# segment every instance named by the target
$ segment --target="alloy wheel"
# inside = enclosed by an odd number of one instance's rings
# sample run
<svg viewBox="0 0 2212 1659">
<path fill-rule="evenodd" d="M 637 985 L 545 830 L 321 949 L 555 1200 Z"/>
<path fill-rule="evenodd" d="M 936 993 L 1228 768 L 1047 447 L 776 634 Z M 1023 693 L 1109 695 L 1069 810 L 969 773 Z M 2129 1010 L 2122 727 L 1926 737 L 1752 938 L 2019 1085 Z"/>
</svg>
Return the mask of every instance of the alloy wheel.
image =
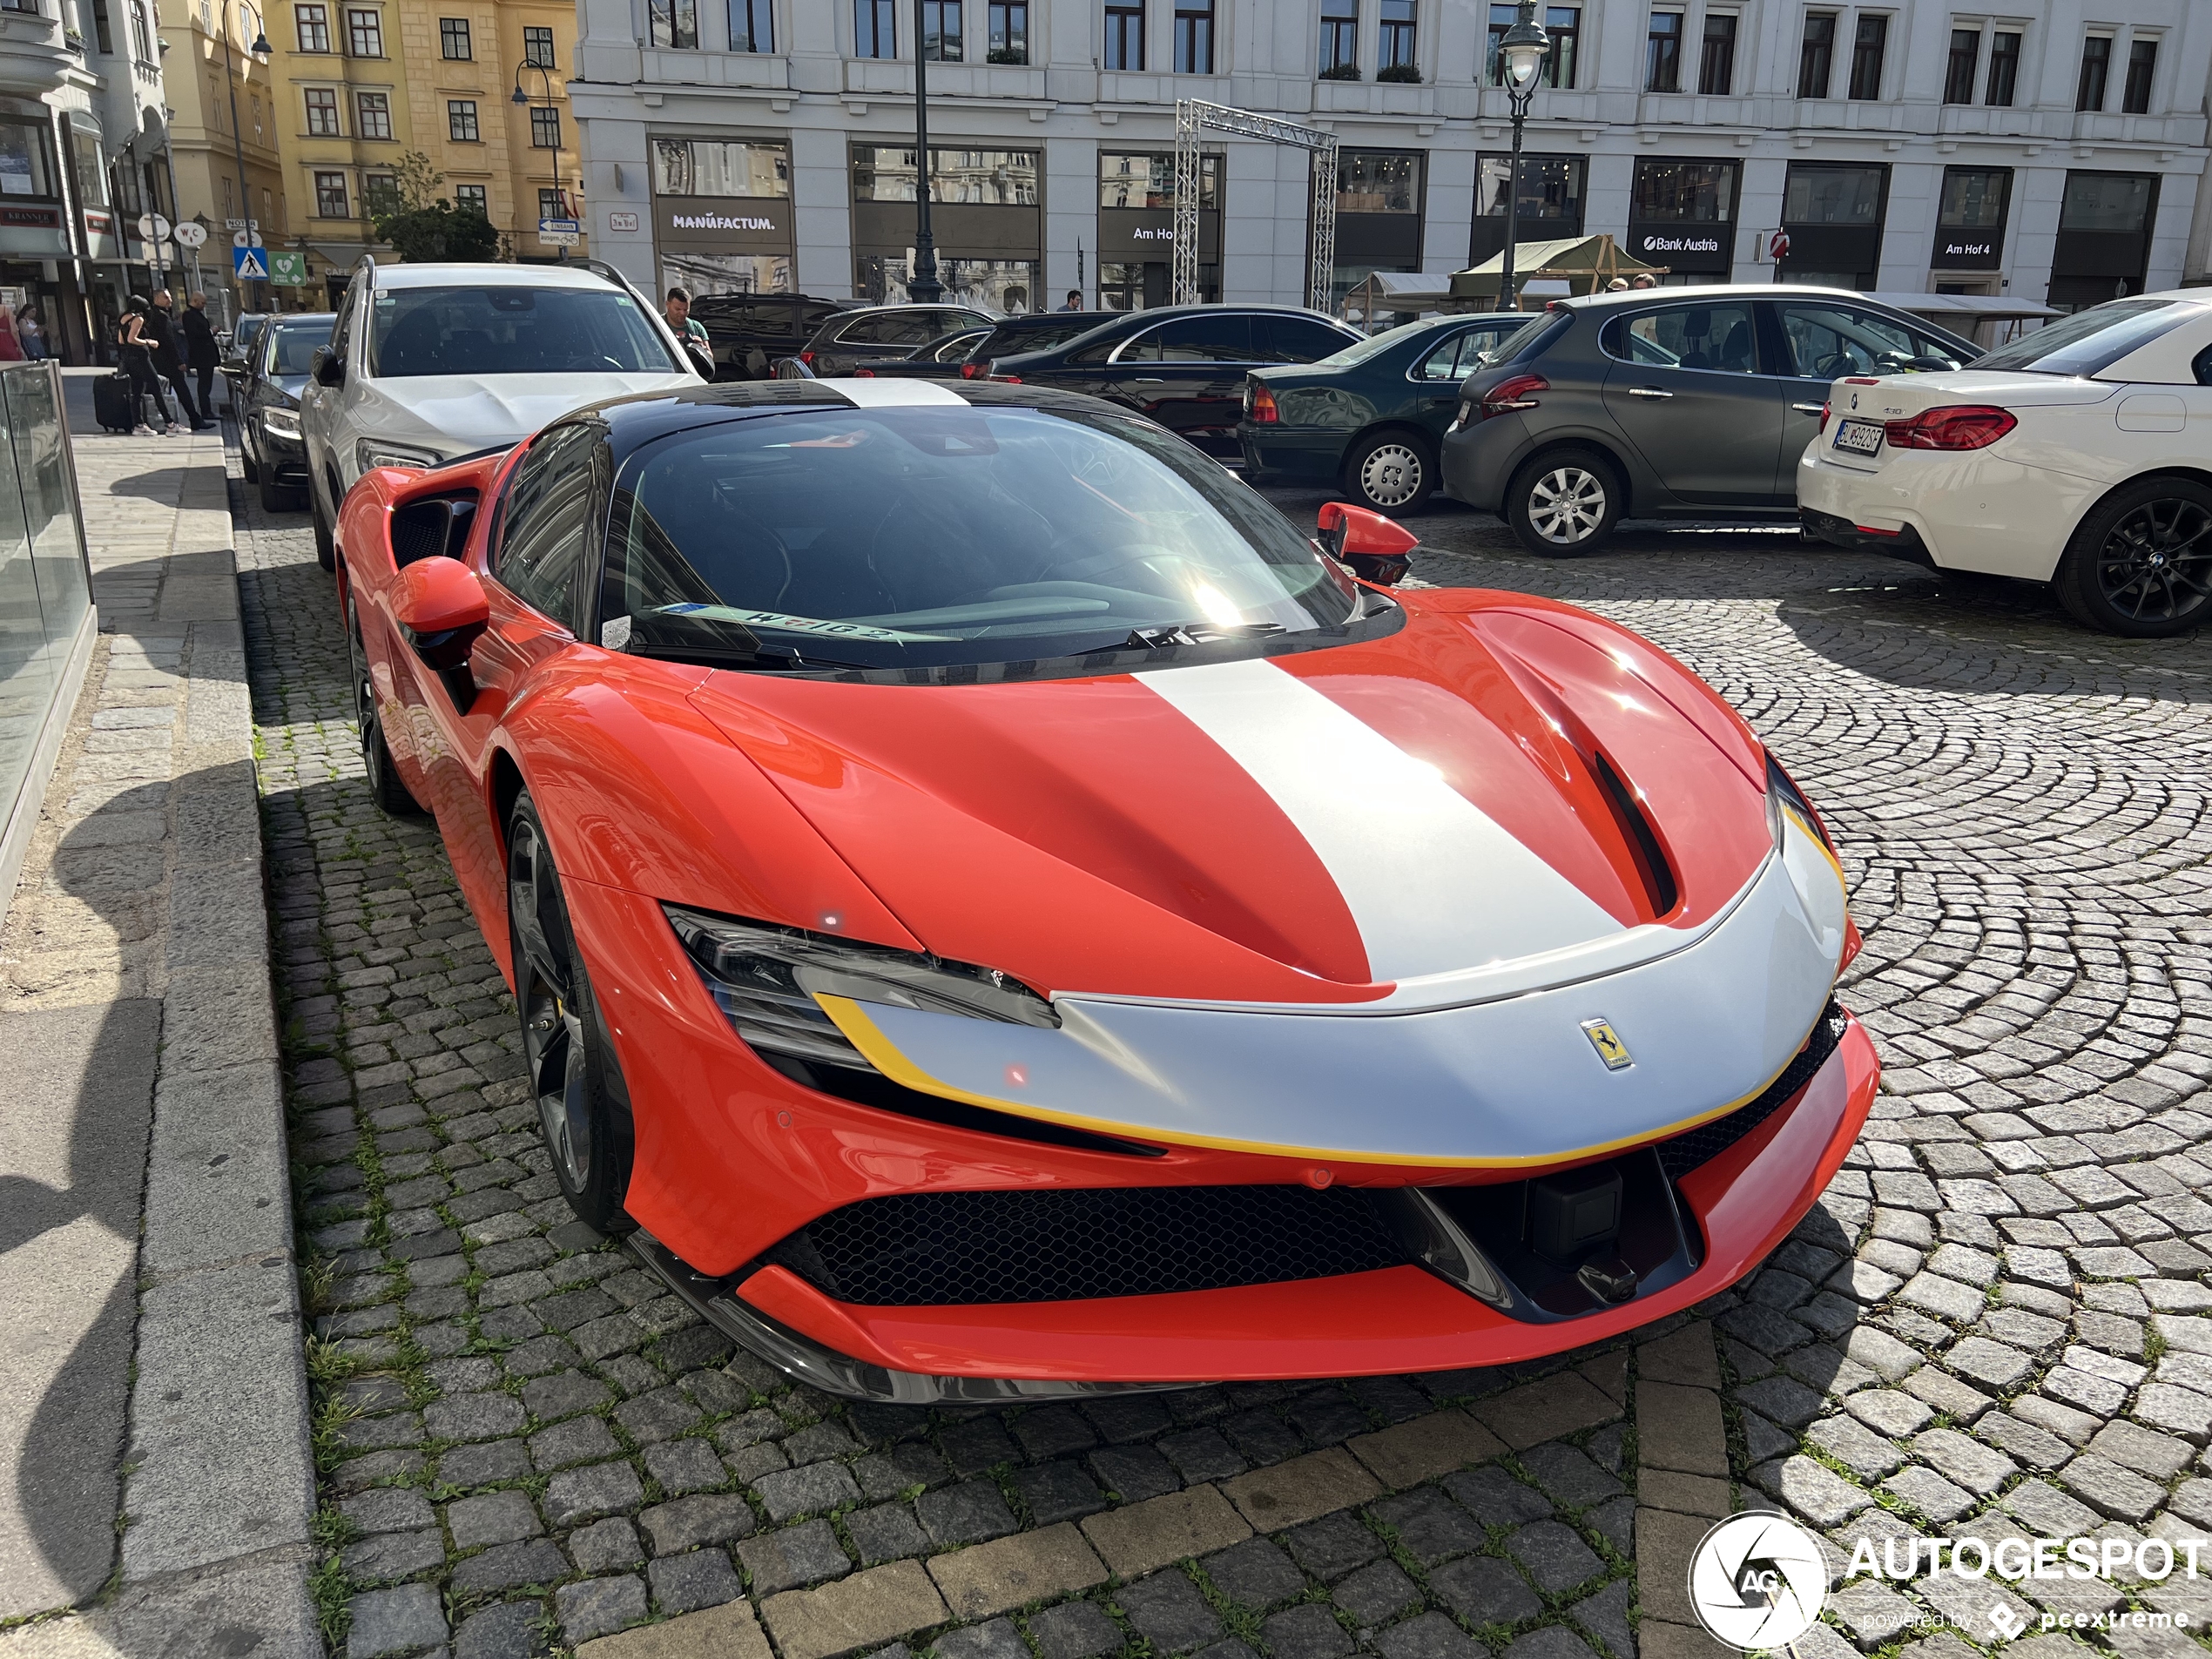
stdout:
<svg viewBox="0 0 2212 1659">
<path fill-rule="evenodd" d="M 1361 490 L 1375 506 L 1386 509 L 1403 505 L 1418 495 L 1424 476 L 1421 457 L 1407 445 L 1393 442 L 1382 444 L 1370 451 L 1360 464 L 1359 479 Z"/>
<path fill-rule="evenodd" d="M 2212 513 L 2191 500 L 2168 498 L 2145 502 L 2122 516 L 2107 534 L 2097 557 L 2097 576 L 2102 597 L 2114 610 L 2136 622 L 2171 622 L 2204 608 L 2212 590 Z"/>
<path fill-rule="evenodd" d="M 570 1191 L 582 1191 L 589 1184 L 593 1158 L 589 1081 L 583 1026 L 574 1000 L 574 978 L 562 907 L 545 846 L 536 826 L 523 819 L 514 825 L 509 860 L 509 887 L 526 1062 L 546 1143 Z"/>
<path fill-rule="evenodd" d="M 1577 543 L 1595 534 L 1604 521 L 1608 505 L 1604 481 L 1585 468 L 1571 465 L 1554 468 L 1538 475 L 1530 485 L 1525 513 L 1534 530 L 1544 540 L 1561 546 Z"/>
</svg>

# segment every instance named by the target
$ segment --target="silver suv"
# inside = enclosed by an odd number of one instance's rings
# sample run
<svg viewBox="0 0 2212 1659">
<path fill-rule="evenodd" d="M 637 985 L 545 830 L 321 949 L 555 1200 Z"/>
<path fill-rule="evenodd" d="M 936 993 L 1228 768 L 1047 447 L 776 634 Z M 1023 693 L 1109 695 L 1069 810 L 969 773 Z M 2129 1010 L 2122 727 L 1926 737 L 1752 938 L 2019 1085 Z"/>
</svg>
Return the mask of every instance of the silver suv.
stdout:
<svg viewBox="0 0 2212 1659">
<path fill-rule="evenodd" d="M 336 316 L 329 346 L 318 352 L 301 398 L 300 424 L 306 445 L 318 554 L 325 569 L 334 569 L 334 529 L 345 493 L 361 474 L 378 466 L 433 467 L 467 455 L 509 447 L 572 409 L 608 397 L 701 384 L 675 336 L 652 306 L 608 268 L 596 265 L 406 264 L 380 267 L 366 258 L 355 271 Z"/>
</svg>

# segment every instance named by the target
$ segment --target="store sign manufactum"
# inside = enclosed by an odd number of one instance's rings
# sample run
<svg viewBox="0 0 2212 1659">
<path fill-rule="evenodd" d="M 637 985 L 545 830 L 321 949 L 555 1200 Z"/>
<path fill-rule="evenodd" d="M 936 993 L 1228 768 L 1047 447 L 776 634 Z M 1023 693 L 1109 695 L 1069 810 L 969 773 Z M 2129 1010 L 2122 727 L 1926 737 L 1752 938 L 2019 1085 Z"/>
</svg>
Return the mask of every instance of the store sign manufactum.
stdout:
<svg viewBox="0 0 2212 1659">
<path fill-rule="evenodd" d="M 789 253 L 792 244 L 791 202 L 783 198 L 727 198 L 664 197 L 655 201 L 656 237 L 663 249 L 699 252 Z"/>
</svg>

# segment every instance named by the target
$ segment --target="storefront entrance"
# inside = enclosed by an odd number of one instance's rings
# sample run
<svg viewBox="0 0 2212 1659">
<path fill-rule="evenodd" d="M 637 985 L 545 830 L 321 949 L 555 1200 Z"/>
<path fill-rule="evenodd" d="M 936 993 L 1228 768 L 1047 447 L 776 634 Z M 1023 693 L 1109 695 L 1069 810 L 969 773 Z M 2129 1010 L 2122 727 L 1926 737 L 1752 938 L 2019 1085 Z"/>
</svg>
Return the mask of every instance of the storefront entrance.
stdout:
<svg viewBox="0 0 2212 1659">
<path fill-rule="evenodd" d="M 1103 151 L 1100 155 L 1100 207 L 1097 241 L 1096 303 L 1102 310 L 1123 311 L 1162 307 L 1171 302 L 1174 199 L 1174 158 L 1172 153 Z M 1199 185 L 1199 289 L 1203 302 L 1218 301 L 1220 290 L 1221 156 L 1209 153 L 1201 157 Z"/>
<path fill-rule="evenodd" d="M 1727 280 L 1731 273 L 1738 199 L 1738 164 L 1730 160 L 1654 159 L 1637 161 L 1633 180 L 1626 251 L 1642 262 L 1669 267 L 1662 282 L 1674 285 Z"/>
<path fill-rule="evenodd" d="M 652 169 L 655 239 L 659 293 L 680 286 L 694 295 L 794 291 L 794 242 L 788 145 L 780 139 L 655 137 L 650 141 Z"/>
</svg>

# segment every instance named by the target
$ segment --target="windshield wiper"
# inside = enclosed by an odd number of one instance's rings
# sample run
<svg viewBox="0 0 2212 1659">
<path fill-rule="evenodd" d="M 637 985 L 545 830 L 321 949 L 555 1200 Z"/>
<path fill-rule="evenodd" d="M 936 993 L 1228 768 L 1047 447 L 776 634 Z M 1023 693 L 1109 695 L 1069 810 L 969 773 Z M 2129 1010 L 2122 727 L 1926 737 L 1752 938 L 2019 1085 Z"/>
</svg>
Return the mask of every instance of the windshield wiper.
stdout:
<svg viewBox="0 0 2212 1659">
<path fill-rule="evenodd" d="M 693 645 L 631 644 L 624 648 L 624 654 L 652 659 L 690 663 L 734 670 L 769 669 L 801 671 L 819 668 L 867 670 L 877 665 L 809 655 L 802 657 L 797 651 L 750 650 L 704 644 Z"/>
<path fill-rule="evenodd" d="M 1281 624 L 1262 623 L 1226 625 L 1201 621 L 1133 629 L 1124 640 L 1124 648 L 1156 650 L 1184 645 L 1215 643 L 1232 639 L 1259 637 L 1287 631 Z"/>
</svg>

